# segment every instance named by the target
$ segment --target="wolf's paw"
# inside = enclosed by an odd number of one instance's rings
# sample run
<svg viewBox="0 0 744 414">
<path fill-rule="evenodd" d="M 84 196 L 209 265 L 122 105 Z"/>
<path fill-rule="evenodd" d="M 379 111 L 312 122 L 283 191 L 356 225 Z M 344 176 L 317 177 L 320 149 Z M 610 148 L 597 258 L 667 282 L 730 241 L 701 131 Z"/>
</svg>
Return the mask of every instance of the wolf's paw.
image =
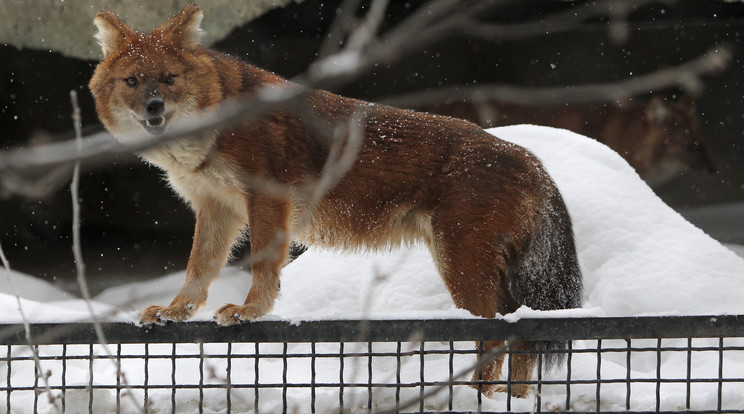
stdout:
<svg viewBox="0 0 744 414">
<path fill-rule="evenodd" d="M 264 314 L 258 307 L 252 304 L 242 305 L 227 304 L 221 307 L 215 314 L 214 318 L 219 325 L 225 326 L 229 326 L 255 320 Z"/>
<path fill-rule="evenodd" d="M 196 312 L 196 306 L 191 303 L 185 303 L 184 305 L 170 306 L 150 306 L 140 312 L 140 323 L 143 325 L 149 325 L 154 324 L 163 325 L 169 322 L 180 322 L 188 319 Z"/>
<path fill-rule="evenodd" d="M 508 387 L 505 385 L 488 384 L 481 387 L 482 393 L 486 396 L 490 398 L 494 398 L 497 393 L 504 393 L 508 392 Z M 511 384 L 511 393 L 512 397 L 521 398 L 526 398 L 530 389 L 529 385 L 525 384 Z M 478 385 L 472 385 L 473 388 L 478 388 Z"/>
</svg>

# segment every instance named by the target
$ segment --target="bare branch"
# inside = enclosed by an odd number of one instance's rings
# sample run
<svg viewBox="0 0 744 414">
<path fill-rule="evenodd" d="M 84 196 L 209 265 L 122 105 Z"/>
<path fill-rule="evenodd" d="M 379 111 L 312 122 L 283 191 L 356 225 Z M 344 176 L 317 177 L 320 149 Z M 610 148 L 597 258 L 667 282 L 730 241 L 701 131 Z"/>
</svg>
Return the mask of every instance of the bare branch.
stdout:
<svg viewBox="0 0 744 414">
<path fill-rule="evenodd" d="M 483 23 L 475 18 L 459 28 L 460 33 L 470 36 L 488 39 L 501 40 L 523 39 L 529 37 L 578 30 L 584 26 L 586 21 L 595 18 L 605 16 L 611 18 L 608 27 L 611 40 L 616 43 L 623 41 L 627 36 L 627 18 L 630 13 L 646 5 L 659 2 L 659 0 L 629 0 L 619 2 L 615 0 L 606 0 L 597 2 L 585 2 L 568 9 L 531 22 L 507 24 Z"/>
<path fill-rule="evenodd" d="M 391 30 L 375 39 L 370 39 L 362 54 L 358 48 L 347 48 L 333 55 L 318 60 L 310 65 L 306 73 L 295 78 L 300 83 L 333 90 L 350 82 L 376 65 L 389 64 L 398 60 L 415 50 L 419 50 L 440 40 L 454 33 L 458 27 L 482 11 L 489 9 L 500 3 L 495 1 L 481 2 L 473 0 L 435 0 L 419 7 L 416 12 Z"/>
<path fill-rule="evenodd" d="M 30 198 L 42 198 L 48 195 L 60 187 L 61 183 L 65 182 L 70 178 L 70 165 L 64 164 L 49 167 L 44 173 L 32 174 L 33 167 L 25 168 L 11 169 L 3 172 L 0 176 L 0 198 L 6 197 L 15 194 Z"/>
<path fill-rule="evenodd" d="M 241 121 L 250 120 L 276 105 L 298 97 L 305 88 L 295 84 L 289 84 L 284 87 L 265 87 L 253 96 L 225 103 L 215 110 L 201 113 L 198 120 L 186 126 L 174 129 L 156 137 L 149 136 L 143 132 L 140 136 L 133 136 L 131 142 L 124 144 L 118 142 L 109 134 L 104 132 L 92 135 L 80 143 L 60 142 L 24 149 L 0 152 L 0 172 L 36 168 L 46 168 L 75 161 L 102 160 L 109 160 L 116 154 L 141 152 L 187 136 L 200 136 L 210 132 L 215 128 Z"/>
<path fill-rule="evenodd" d="M 117 365 L 117 371 L 125 388 L 128 388 L 126 378 L 122 375 L 116 359 L 110 349 L 101 325 L 100 318 L 93 309 L 90 295 L 85 274 L 85 266 L 82 253 L 80 230 L 80 202 L 79 191 L 80 169 L 80 160 L 75 162 L 73 170 L 73 177 L 70 185 L 70 189 L 72 200 L 72 209 L 73 215 L 72 219 L 73 253 L 75 261 L 77 276 L 77 281 L 94 327 L 99 343 L 103 348 L 105 353 L 109 356 L 108 360 Z M 79 149 L 82 144 L 82 137 L 81 130 L 82 124 L 79 103 L 78 105 L 77 92 L 71 89 L 70 96 L 73 110 L 72 117 L 76 137 L 75 142 Z M 137 400 L 131 395 L 132 402 L 137 406 Z"/>
<path fill-rule="evenodd" d="M 385 13 L 389 0 L 374 0 L 371 5 L 370 10 L 366 17 L 366 18 L 350 36 L 348 42 L 348 48 L 361 50 L 375 38 L 381 24 L 384 19 Z"/>
<path fill-rule="evenodd" d="M 322 86 L 339 87 L 378 63 L 390 62 L 419 46 L 428 44 L 450 32 L 466 17 L 484 7 L 476 5 L 464 8 L 464 12 L 452 13 L 458 2 L 453 0 L 436 0 L 429 6 L 422 6 L 423 11 L 416 13 L 407 20 L 411 25 L 410 30 L 404 28 L 393 31 L 387 39 L 374 41 L 365 55 L 352 55 L 345 51 L 317 62 L 308 69 L 308 75 L 298 76 L 295 81 L 279 86 L 274 85 L 261 88 L 253 95 L 228 102 L 215 109 L 201 114 L 198 120 L 189 125 L 171 130 L 158 137 L 151 137 L 143 133 L 126 144 L 119 143 L 106 133 L 95 134 L 79 144 L 63 142 L 30 148 L 0 152 L 0 176 L 5 176 L 0 183 L 13 177 L 4 175 L 8 171 L 51 169 L 73 161 L 93 160 L 97 163 L 104 163 L 120 153 L 141 152 L 187 136 L 196 137 L 208 134 L 215 129 L 254 119 L 277 105 L 296 102 L 312 88 Z M 443 20 L 431 28 L 432 32 L 426 36 L 417 36 L 418 42 L 411 41 L 412 30 L 439 20 Z M 49 188 L 53 188 L 52 181 L 61 179 L 61 174 L 44 176 Z M 328 69 L 340 59 L 348 63 L 340 70 Z M 394 45 L 400 46 L 402 53 L 391 53 Z M 18 183 L 11 183 L 6 190 L 19 187 Z"/>
<path fill-rule="evenodd" d="M 30 322 L 24 312 L 21 299 L 12 281 L 10 265 L 0 242 L 0 259 L 6 272 L 8 284 L 16 299 L 19 313 L 21 317 L 24 328 L 25 338 L 33 359 L 36 371 L 37 378 L 41 378 L 44 385 L 44 392 L 48 394 L 50 403 L 58 413 L 62 413 L 62 408 L 57 399 L 53 396 L 47 376 L 42 374 L 44 372 L 41 365 L 41 361 L 39 357 L 38 351 L 34 345 L 33 339 L 31 335 Z"/>
<path fill-rule="evenodd" d="M 337 124 L 330 134 L 332 141 L 328 156 L 324 165 L 319 179 L 297 188 L 290 185 L 272 181 L 259 177 L 255 177 L 248 182 L 256 190 L 281 197 L 293 190 L 300 200 L 306 200 L 306 208 L 303 215 L 298 218 L 297 226 L 301 228 L 311 222 L 318 208 L 318 203 L 325 193 L 334 187 L 352 167 L 363 142 L 363 126 L 366 115 L 363 111 L 352 115 L 347 122 Z M 289 235 L 282 233 L 277 233 L 271 243 L 259 252 L 253 252 L 238 263 L 239 267 L 248 267 L 254 262 L 259 262 L 282 252 L 276 250 L 286 241 Z M 312 113 L 304 110 L 302 114 L 312 118 Z M 327 128 L 321 122 L 317 122 L 319 128 Z"/>
<path fill-rule="evenodd" d="M 100 343 L 105 345 L 107 342 L 104 334 L 100 326 L 100 322 L 92 307 L 85 272 L 85 266 L 82 255 L 80 232 L 80 202 L 79 193 L 80 161 L 76 161 L 73 170 L 73 177 L 70 186 L 70 191 L 72 199 L 72 211 L 73 215 L 72 220 L 73 252 L 76 268 L 78 284 L 94 324 Z M 78 103 L 76 90 L 70 90 L 70 96 L 73 109 L 72 116 L 76 137 L 75 142 L 79 149 L 82 145 L 80 109 Z"/>
<path fill-rule="evenodd" d="M 456 380 L 464 377 L 475 370 L 481 369 L 489 362 L 500 355 L 503 355 L 507 350 L 506 344 L 492 349 L 485 352 L 478 357 L 476 362 L 454 374 L 448 381 L 439 383 L 437 386 L 430 389 L 422 395 L 396 405 L 394 408 L 378 411 L 377 414 L 397 413 L 411 407 L 425 399 L 440 392 L 447 387 L 454 384 Z M 508 342 L 513 342 L 514 339 L 510 339 Z"/>
<path fill-rule="evenodd" d="M 351 117 L 347 125 L 339 124 L 335 130 L 334 141 L 325 164 L 319 180 L 306 190 L 311 193 L 310 200 L 310 205 L 316 205 L 327 191 L 333 188 L 349 170 L 352 166 L 363 143 L 363 129 L 365 114 L 361 113 Z"/>
<path fill-rule="evenodd" d="M 446 87 L 386 98 L 382 102 L 396 106 L 416 108 L 422 105 L 450 100 L 472 99 L 477 100 L 494 99 L 523 104 L 538 103 L 612 102 L 622 102 L 633 96 L 656 90 L 678 87 L 693 95 L 699 95 L 702 91 L 701 76 L 714 74 L 724 70 L 733 56 L 728 46 L 720 46 L 710 50 L 700 57 L 676 67 L 661 69 L 652 73 L 614 82 L 556 87 L 546 88 L 534 88 L 510 85 L 479 85 Z"/>
<path fill-rule="evenodd" d="M 279 104 L 298 103 L 310 89 L 318 87 L 336 88 L 349 82 L 376 65 L 390 63 L 409 53 L 450 35 L 473 23 L 482 12 L 509 2 L 505 1 L 480 2 L 476 1 L 436 0 L 422 6 L 398 26 L 377 38 L 356 34 L 355 49 L 346 48 L 335 54 L 316 61 L 306 73 L 283 85 L 262 88 L 253 95 L 223 105 L 199 116 L 199 120 L 188 126 L 172 130 L 159 137 L 142 136 L 128 144 L 119 144 L 106 133 L 93 135 L 79 144 L 64 142 L 30 148 L 0 152 L 0 181 L 5 193 L 20 193 L 37 196 L 56 187 L 65 181 L 70 161 L 85 160 L 87 165 L 106 163 L 119 153 L 140 152 L 186 136 L 195 137 L 211 133 L 214 129 L 254 119 Z M 727 48 L 721 48 L 717 54 L 712 52 L 690 63 L 644 76 L 607 85 L 586 85 L 574 87 L 537 89 L 498 85 L 441 89 L 387 100 L 388 103 L 409 107 L 417 106 L 424 99 L 431 101 L 488 96 L 511 101 L 528 103 L 535 100 L 568 102 L 592 100 L 610 101 L 671 86 L 678 86 L 693 92 L 700 92 L 700 75 L 717 72 L 728 61 L 730 54 Z M 367 27 L 372 31 L 378 24 L 385 2 L 377 0 L 367 19 Z M 19 172 L 43 170 L 47 173 L 40 178 L 42 185 L 29 192 L 29 180 Z M 611 10 L 609 0 L 587 8 L 586 16 Z M 644 4 L 651 0 L 638 0 L 632 4 Z M 355 1 L 348 0 L 349 8 L 353 8 Z M 264 182 L 267 188 L 276 183 Z M 365 53 L 357 51 L 362 45 Z"/>
<path fill-rule="evenodd" d="M 355 13 L 361 4 L 361 0 L 344 0 L 336 10 L 336 15 L 325 39 L 319 49 L 319 57 L 323 58 L 337 53 L 340 49 L 345 35 L 351 31 L 356 24 Z"/>
</svg>

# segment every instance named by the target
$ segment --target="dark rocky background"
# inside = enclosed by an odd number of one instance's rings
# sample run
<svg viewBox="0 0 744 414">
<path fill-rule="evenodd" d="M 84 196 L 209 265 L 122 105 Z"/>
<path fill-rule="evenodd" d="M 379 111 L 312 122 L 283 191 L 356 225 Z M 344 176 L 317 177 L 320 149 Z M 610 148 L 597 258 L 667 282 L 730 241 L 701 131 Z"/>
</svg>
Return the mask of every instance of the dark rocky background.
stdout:
<svg viewBox="0 0 744 414">
<path fill-rule="evenodd" d="M 618 45 L 610 40 L 605 19 L 596 19 L 572 31 L 514 41 L 488 41 L 454 35 L 389 67 L 380 67 L 338 92 L 372 101 L 393 94 L 445 85 L 497 82 L 528 86 L 547 86 L 618 80 L 689 61 L 720 43 L 730 45 L 735 55 L 725 72 L 705 78 L 705 91 L 697 100 L 699 118 L 709 153 L 719 172 L 687 172 L 655 190 L 661 198 L 722 242 L 744 243 L 744 114 L 742 107 L 744 4 L 714 1 L 680 0 L 673 4 L 647 6 L 629 16 L 629 39 Z M 193 220 L 189 209 L 165 186 L 158 170 L 140 163 L 135 156 L 124 156 L 102 168 L 84 170 L 81 182 L 83 247 L 92 291 L 139 278 L 159 275 L 184 268 L 190 250 Z M 96 62 L 67 57 L 51 51 L 20 50 L 11 45 L 0 45 L 0 150 L 39 142 L 72 138 L 68 90 L 78 89 L 85 131 L 100 130 L 91 97 L 86 86 Z M 0 241 L 14 269 L 39 276 L 75 292 L 71 237 L 71 211 L 69 190 L 64 188 L 41 200 L 31 200 L 15 196 L 0 200 Z M 239 27 L 213 47 L 288 77 L 301 73 L 313 61 L 321 41 L 335 15 L 339 1 L 309 0 L 273 10 Z M 491 21 L 516 22 L 548 15 L 552 11 L 574 7 L 570 2 L 535 2 L 500 9 Z M 385 28 L 396 24 L 423 1 L 391 2 Z M 93 24 L 69 30 L 88 30 L 93 37 Z"/>
</svg>

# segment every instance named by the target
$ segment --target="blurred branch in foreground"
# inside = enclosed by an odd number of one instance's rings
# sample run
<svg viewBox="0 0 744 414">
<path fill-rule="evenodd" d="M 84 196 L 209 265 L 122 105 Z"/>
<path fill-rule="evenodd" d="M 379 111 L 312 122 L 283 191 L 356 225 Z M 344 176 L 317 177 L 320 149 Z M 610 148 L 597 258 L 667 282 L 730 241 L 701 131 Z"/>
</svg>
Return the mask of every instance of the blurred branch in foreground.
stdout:
<svg viewBox="0 0 744 414">
<path fill-rule="evenodd" d="M 629 25 L 627 21 L 630 14 L 649 4 L 660 3 L 672 4 L 676 0 L 646 0 L 626 1 L 604 0 L 579 3 L 575 7 L 531 21 L 508 24 L 492 23 L 487 23 L 474 19 L 461 27 L 460 32 L 465 35 L 496 40 L 519 39 L 535 36 L 581 30 L 587 20 L 605 17 L 609 20 L 607 25 L 610 41 L 616 44 L 624 42 L 629 34 Z"/>
<path fill-rule="evenodd" d="M 73 161 L 85 161 L 88 167 L 107 163 L 118 154 L 140 152 L 186 136 L 191 137 L 205 135 L 218 128 L 255 119 L 278 105 L 298 104 L 308 91 L 314 88 L 336 89 L 351 82 L 376 65 L 393 63 L 408 54 L 447 36 L 470 31 L 477 35 L 485 26 L 477 26 L 477 17 L 507 2 L 490 2 L 435 0 L 421 7 L 397 26 L 378 36 L 373 35 L 378 30 L 380 8 L 387 3 L 377 0 L 366 19 L 356 32 L 346 33 L 348 41 L 338 50 L 325 46 L 334 53 L 317 59 L 306 71 L 282 87 L 264 87 L 254 94 L 231 102 L 202 115 L 198 121 L 184 128 L 174 129 L 158 137 L 143 136 L 125 145 L 117 142 L 107 133 L 100 133 L 87 137 L 81 144 L 69 141 L 0 152 L 0 197 L 16 194 L 32 197 L 42 197 L 68 181 Z M 479 99 L 492 98 L 520 103 L 539 102 L 616 101 L 654 90 L 677 87 L 698 95 L 702 88 L 702 77 L 720 72 L 732 58 L 728 47 L 720 46 L 689 62 L 617 82 L 548 88 L 530 88 L 506 85 L 483 85 L 440 88 L 386 99 L 384 103 L 407 107 L 414 107 L 447 99 L 475 98 Z M 573 24 L 602 15 L 615 19 L 623 19 L 636 7 L 647 4 L 650 0 L 620 2 L 607 0 L 591 6 L 580 7 L 570 13 L 563 12 L 544 19 L 544 24 Z M 510 36 L 519 36 L 519 24 L 509 25 Z M 524 30 L 522 37 L 540 35 L 540 30 Z M 334 39 L 342 43 L 343 34 L 336 32 Z M 535 23 L 525 23 L 523 27 L 528 28 Z"/>
<path fill-rule="evenodd" d="M 390 97 L 382 100 L 383 103 L 404 107 L 418 107 L 424 104 L 440 102 L 447 100 L 470 99 L 478 100 L 493 99 L 509 102 L 527 104 L 538 102 L 542 104 L 574 103 L 621 102 L 640 94 L 676 87 L 681 89 L 693 96 L 699 96 L 703 89 L 702 76 L 717 74 L 726 68 L 733 56 L 729 46 L 722 45 L 714 48 L 695 59 L 675 67 L 661 69 L 651 73 L 613 82 L 542 88 L 533 88 L 521 86 L 491 84 L 445 87 L 403 95 Z"/>
</svg>

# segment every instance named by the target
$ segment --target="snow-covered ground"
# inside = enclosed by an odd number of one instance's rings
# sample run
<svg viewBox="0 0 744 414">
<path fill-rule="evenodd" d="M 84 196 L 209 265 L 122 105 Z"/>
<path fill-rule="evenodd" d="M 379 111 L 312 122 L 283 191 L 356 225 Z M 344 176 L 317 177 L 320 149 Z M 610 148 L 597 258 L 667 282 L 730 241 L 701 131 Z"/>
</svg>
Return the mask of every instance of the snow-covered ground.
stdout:
<svg viewBox="0 0 744 414">
<path fill-rule="evenodd" d="M 583 309 L 570 314 L 595 316 L 744 314 L 744 260 L 732 250 L 744 254 L 742 246 L 725 247 L 688 222 L 657 198 L 620 156 L 597 142 L 564 130 L 532 126 L 517 126 L 492 129 L 492 134 L 531 149 L 544 163 L 561 190 L 573 219 L 579 256 L 585 280 L 585 299 Z M 285 268 L 282 277 L 282 295 L 268 318 L 297 321 L 322 319 L 385 318 L 463 318 L 471 315 L 455 308 L 425 247 L 370 254 L 345 254 L 311 249 Z M 111 288 L 94 298 L 94 309 L 111 320 L 136 321 L 136 310 L 150 304 L 167 304 L 181 285 L 184 276 L 181 272 L 153 280 Z M 12 273 L 11 278 L 20 298 L 25 317 L 33 321 L 65 321 L 90 319 L 84 302 L 28 276 Z M 210 320 L 213 311 L 226 302 L 242 302 L 251 282 L 248 273 L 228 267 L 212 288 L 207 307 L 199 312 L 196 319 Z M 19 310 L 6 277 L 0 278 L 0 321 L 20 322 Z M 693 357 L 692 377 L 717 377 L 718 352 L 701 352 Z M 664 378 L 686 377 L 686 353 L 674 353 L 662 357 L 661 371 Z M 694 384 L 693 408 L 716 409 L 717 384 Z M 654 409 L 656 383 L 633 385 L 632 409 Z M 684 409 L 685 384 L 663 384 L 662 410 Z M 596 355 L 575 356 L 572 362 L 572 379 L 596 379 Z M 633 377 L 652 378 L 656 377 L 656 353 L 650 351 L 633 357 Z M 602 386 L 602 409 L 625 409 L 625 384 Z M 602 358 L 602 378 L 626 378 L 625 355 L 608 354 Z M 737 382 L 723 386 L 723 408 L 744 408 L 744 384 Z M 572 409 L 594 409 L 595 386 L 583 390 L 580 386 L 572 391 Z M 565 387 L 545 387 L 541 398 L 546 408 L 565 409 Z M 726 352 L 724 376 L 741 378 L 744 368 L 744 352 Z M 366 412 L 366 389 L 346 389 L 347 409 Z M 464 389 L 455 391 L 456 410 L 477 410 L 474 390 Z M 317 412 L 331 411 L 338 401 L 337 390 L 318 391 Z M 281 380 L 281 360 L 262 363 L 262 381 Z M 427 362 L 427 380 L 447 377 L 446 359 Z M 206 393 L 207 412 L 224 410 L 224 392 L 217 394 Z M 290 389 L 289 406 L 308 407 L 309 392 Z M 280 400 L 261 394 L 261 411 L 273 412 Z M 484 401 L 483 410 L 503 410 L 504 395 Z M 152 394 L 153 409 L 170 410 L 170 394 L 160 400 Z M 297 367 L 289 373 L 295 381 L 307 381 L 308 367 Z M 33 381 L 33 373 L 14 371 L 12 384 Z M 382 362 L 374 368 L 373 378 L 388 377 L 391 367 Z M 393 392 L 375 395 L 374 403 L 381 407 L 390 404 Z M 233 409 L 252 410 L 253 396 L 245 396 L 246 404 L 234 402 Z M 532 400 L 513 401 L 514 409 L 531 409 Z M 418 365 L 404 368 L 403 376 L 418 378 Z M 183 392 L 179 405 L 188 413 L 191 397 Z M 104 412 L 113 399 L 109 394 L 100 399 Z M 87 383 L 87 369 L 80 369 L 79 383 Z M 338 376 L 337 368 L 330 367 L 329 379 Z M 541 314 L 524 310 L 519 315 L 537 316 Z M 579 340 L 574 347 L 594 346 Z M 742 343 L 738 339 L 726 340 L 726 345 Z M 441 409 L 434 400 L 427 409 Z M 705 340 L 696 340 L 694 346 L 706 344 Z M 565 378 L 563 372 L 556 372 L 556 378 Z M 137 373 L 127 374 L 136 381 Z M 671 339 L 663 345 L 676 344 Z"/>
</svg>

